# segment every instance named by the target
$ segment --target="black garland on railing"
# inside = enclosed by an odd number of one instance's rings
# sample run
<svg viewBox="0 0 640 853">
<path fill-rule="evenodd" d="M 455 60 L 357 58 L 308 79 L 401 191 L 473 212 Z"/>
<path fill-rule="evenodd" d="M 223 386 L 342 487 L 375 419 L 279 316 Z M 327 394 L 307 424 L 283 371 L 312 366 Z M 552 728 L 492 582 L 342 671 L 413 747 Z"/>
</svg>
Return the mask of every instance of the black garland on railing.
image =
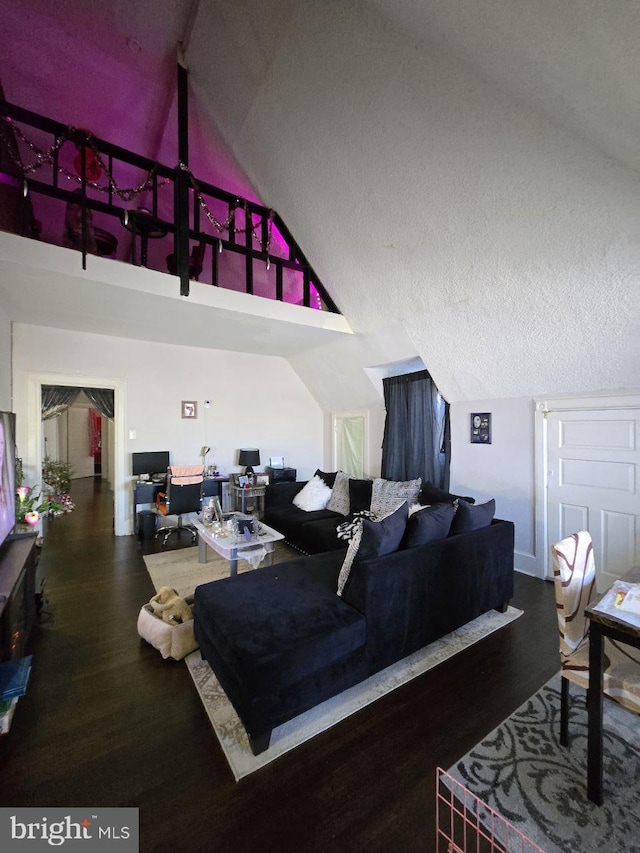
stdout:
<svg viewBox="0 0 640 853">
<path fill-rule="evenodd" d="M 28 138 L 18 125 L 6 116 L 3 121 L 11 126 L 16 135 L 35 155 L 35 159 L 29 164 L 24 163 L 17 146 L 8 143 L 6 147 L 16 167 L 25 179 L 29 175 L 46 166 L 54 166 L 56 154 L 66 142 L 71 142 L 79 148 L 84 145 L 90 152 L 95 161 L 85 169 L 85 175 L 93 167 L 98 178 L 104 172 L 108 181 L 107 185 L 85 178 L 85 186 L 101 193 L 112 193 L 125 202 L 130 202 L 152 188 L 157 171 L 157 165 L 151 168 L 144 179 L 138 186 L 125 189 L 119 187 L 108 164 L 95 144 L 92 134 L 69 126 L 58 136 L 53 144 L 45 151 Z M 236 208 L 232 208 L 225 222 L 220 222 L 209 208 L 202 195 L 198 182 L 189 168 L 180 162 L 177 167 L 186 172 L 199 204 L 209 222 L 219 234 L 225 232 L 237 234 L 246 233 L 249 221 L 253 238 L 267 256 L 265 268 L 270 269 L 269 251 L 271 246 L 274 211 L 269 209 L 267 232 L 267 237 L 264 244 L 256 232 L 256 227 L 249 209 L 249 202 L 245 199 L 238 199 L 238 205 L 244 209 L 246 226 L 242 228 L 235 227 Z M 83 181 L 82 176 L 58 165 L 57 169 L 58 173 L 80 185 Z M 159 183 L 160 188 L 172 182 L 170 178 L 164 178 Z M 6 125 L 2 123 L 0 127 L 7 142 Z M 218 251 L 222 253 L 222 242 L 218 241 Z M 25 196 L 28 190 L 25 182 Z"/>
<path fill-rule="evenodd" d="M 179 163 L 179 168 L 187 173 L 193 190 L 200 206 L 208 220 L 218 233 L 228 232 L 232 229 L 235 234 L 246 233 L 247 224 L 243 230 L 234 226 L 236 209 L 232 208 L 225 222 L 220 222 L 209 208 L 202 195 L 199 184 L 190 169 L 184 163 Z M 269 209 L 266 241 L 263 243 L 256 233 L 252 215 L 249 210 L 249 204 L 246 199 L 241 201 L 245 212 L 245 223 L 251 222 L 251 233 L 253 238 L 267 255 L 266 268 L 270 269 L 269 253 L 272 239 L 273 218 L 275 214 L 273 210 Z M 218 251 L 222 252 L 222 244 L 219 240 Z"/>
</svg>

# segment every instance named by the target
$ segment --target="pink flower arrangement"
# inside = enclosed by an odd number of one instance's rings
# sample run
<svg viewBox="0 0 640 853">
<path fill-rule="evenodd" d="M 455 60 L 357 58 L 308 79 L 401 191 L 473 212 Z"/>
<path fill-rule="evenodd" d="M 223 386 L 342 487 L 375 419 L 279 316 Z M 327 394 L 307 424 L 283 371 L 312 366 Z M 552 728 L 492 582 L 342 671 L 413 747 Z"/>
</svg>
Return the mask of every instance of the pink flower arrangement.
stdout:
<svg viewBox="0 0 640 853">
<path fill-rule="evenodd" d="M 75 509 L 75 505 L 71 497 L 68 493 L 61 493 L 56 496 L 56 502 L 61 505 L 61 510 L 64 514 L 72 511 Z"/>
<path fill-rule="evenodd" d="M 40 500 L 40 492 L 36 492 L 33 487 L 21 485 L 16 490 L 16 521 L 21 522 L 25 522 L 32 526 L 36 525 L 41 513 L 56 512 L 64 511 L 62 505 L 56 500 L 48 499 Z"/>
</svg>

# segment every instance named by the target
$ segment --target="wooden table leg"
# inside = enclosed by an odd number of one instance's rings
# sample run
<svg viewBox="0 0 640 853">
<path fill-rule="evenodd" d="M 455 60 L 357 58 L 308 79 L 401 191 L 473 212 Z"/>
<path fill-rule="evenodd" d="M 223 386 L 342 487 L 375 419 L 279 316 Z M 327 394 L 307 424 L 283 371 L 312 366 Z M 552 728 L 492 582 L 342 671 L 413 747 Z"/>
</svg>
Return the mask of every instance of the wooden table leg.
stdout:
<svg viewBox="0 0 640 853">
<path fill-rule="evenodd" d="M 604 652 L 603 634 L 598 623 L 592 621 L 590 626 L 589 643 L 589 686 L 587 696 L 588 726 L 588 768 L 587 791 L 589 800 L 600 806 L 603 802 L 603 680 Z"/>
</svg>

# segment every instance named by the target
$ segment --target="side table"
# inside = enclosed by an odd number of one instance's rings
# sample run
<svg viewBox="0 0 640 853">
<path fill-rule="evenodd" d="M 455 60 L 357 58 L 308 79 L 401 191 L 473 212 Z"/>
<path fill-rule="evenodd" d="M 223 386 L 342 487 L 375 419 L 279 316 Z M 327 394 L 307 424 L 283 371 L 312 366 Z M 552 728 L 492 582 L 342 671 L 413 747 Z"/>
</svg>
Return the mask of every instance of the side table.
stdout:
<svg viewBox="0 0 640 853">
<path fill-rule="evenodd" d="M 259 518 L 263 516 L 266 486 L 262 485 L 258 485 L 247 488 L 235 485 L 232 486 L 233 504 L 234 510 L 247 514 L 252 514 Z"/>
</svg>

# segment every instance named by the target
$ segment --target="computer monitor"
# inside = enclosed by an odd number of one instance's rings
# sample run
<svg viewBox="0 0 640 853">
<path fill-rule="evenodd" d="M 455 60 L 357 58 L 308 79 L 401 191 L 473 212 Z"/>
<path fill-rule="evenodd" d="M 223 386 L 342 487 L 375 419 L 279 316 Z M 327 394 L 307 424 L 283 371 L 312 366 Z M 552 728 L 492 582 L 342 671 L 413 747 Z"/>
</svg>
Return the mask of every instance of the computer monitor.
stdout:
<svg viewBox="0 0 640 853">
<path fill-rule="evenodd" d="M 152 475 L 155 474 L 166 474 L 169 464 L 169 451 L 156 451 L 154 452 L 144 452 L 132 453 L 132 473 L 137 476 L 144 474 Z"/>
</svg>

